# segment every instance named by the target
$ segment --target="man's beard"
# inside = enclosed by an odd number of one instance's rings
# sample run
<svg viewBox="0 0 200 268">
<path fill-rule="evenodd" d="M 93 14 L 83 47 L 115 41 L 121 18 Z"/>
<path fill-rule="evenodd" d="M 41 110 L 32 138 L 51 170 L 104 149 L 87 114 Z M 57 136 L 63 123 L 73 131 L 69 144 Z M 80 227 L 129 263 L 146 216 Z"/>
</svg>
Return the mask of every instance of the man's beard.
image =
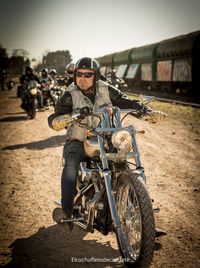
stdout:
<svg viewBox="0 0 200 268">
<path fill-rule="evenodd" d="M 96 89 L 95 91 L 95 86 L 92 86 L 86 89 L 85 88 L 84 86 L 83 88 L 81 84 L 79 87 L 78 85 L 78 88 L 86 93 L 93 95 L 95 95 Z"/>
</svg>

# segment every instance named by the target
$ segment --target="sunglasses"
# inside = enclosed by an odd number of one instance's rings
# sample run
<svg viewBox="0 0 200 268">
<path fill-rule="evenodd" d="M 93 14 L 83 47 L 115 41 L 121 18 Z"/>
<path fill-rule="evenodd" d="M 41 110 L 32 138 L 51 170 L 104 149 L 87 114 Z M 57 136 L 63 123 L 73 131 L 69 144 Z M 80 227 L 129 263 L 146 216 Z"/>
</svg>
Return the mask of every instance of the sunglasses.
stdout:
<svg viewBox="0 0 200 268">
<path fill-rule="evenodd" d="M 80 72 L 76 72 L 76 76 L 78 77 L 82 77 L 83 74 L 85 78 L 91 78 L 93 74 L 94 76 L 94 73 L 90 72 L 84 72 L 86 73 Z"/>
<path fill-rule="evenodd" d="M 69 71 L 66 73 L 70 74 L 73 74 L 73 71 Z"/>
</svg>

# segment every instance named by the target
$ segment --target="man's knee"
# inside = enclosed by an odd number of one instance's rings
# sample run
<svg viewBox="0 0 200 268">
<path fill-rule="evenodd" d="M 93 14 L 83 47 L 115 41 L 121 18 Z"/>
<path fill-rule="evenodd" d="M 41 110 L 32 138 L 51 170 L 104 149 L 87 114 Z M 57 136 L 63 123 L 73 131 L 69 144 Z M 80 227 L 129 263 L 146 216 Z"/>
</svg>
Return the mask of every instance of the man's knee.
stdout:
<svg viewBox="0 0 200 268">
<path fill-rule="evenodd" d="M 65 159 L 65 166 L 64 164 L 65 169 L 72 170 L 77 170 L 79 167 L 81 160 L 81 158 L 79 154 L 75 153 L 70 153 Z"/>
</svg>

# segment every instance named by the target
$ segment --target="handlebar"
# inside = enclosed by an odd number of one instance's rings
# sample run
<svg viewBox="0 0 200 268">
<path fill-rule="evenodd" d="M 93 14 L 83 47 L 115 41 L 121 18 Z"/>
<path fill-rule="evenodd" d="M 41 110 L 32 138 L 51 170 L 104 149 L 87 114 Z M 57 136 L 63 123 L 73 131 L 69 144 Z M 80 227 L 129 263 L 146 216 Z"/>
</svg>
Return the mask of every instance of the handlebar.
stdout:
<svg viewBox="0 0 200 268">
<path fill-rule="evenodd" d="M 117 107 L 110 108 L 106 108 L 102 110 L 99 110 L 91 111 L 89 107 L 87 105 L 79 110 L 79 112 L 72 114 L 70 118 L 65 118 L 61 119 L 61 121 L 65 121 L 68 124 L 78 120 L 79 119 L 83 119 L 87 116 L 91 115 L 99 117 L 100 115 L 104 115 L 105 114 L 105 110 L 109 113 L 108 109 L 109 110 L 112 109 L 113 113 L 117 113 L 117 112 L 121 114 L 122 113 L 126 113 L 126 115 L 124 117 L 129 114 L 130 114 L 137 117 L 138 111 L 134 109 L 120 109 Z"/>
</svg>

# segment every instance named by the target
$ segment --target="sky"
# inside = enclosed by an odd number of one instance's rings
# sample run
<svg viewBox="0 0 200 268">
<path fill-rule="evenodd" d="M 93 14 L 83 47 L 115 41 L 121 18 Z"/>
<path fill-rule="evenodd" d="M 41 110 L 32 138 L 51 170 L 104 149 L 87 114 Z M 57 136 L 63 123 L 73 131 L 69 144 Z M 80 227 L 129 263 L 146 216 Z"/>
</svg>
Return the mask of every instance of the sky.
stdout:
<svg viewBox="0 0 200 268">
<path fill-rule="evenodd" d="M 72 56 L 74 63 L 83 56 L 97 57 L 116 52 L 157 42 L 180 35 L 200 30 L 200 0 L 0 0 L 0 44 L 7 49 L 10 57 L 13 49 L 25 49 L 29 54 L 29 59 L 41 60 L 43 55 L 48 51 L 69 50 Z"/>
</svg>

